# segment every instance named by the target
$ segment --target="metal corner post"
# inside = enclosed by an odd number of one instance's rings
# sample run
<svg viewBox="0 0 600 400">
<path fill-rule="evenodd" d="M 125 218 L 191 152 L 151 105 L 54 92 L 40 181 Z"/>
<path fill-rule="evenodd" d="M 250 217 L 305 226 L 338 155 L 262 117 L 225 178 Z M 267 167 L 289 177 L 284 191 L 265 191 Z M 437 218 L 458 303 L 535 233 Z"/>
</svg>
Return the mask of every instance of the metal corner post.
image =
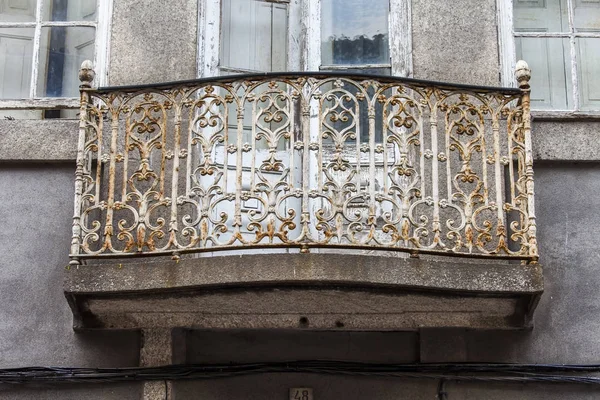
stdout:
<svg viewBox="0 0 600 400">
<path fill-rule="evenodd" d="M 88 91 L 91 87 L 95 74 L 92 62 L 86 59 L 82 64 L 79 71 L 80 89 L 80 102 L 79 131 L 76 163 L 75 182 L 74 211 L 73 217 L 72 234 L 69 265 L 74 266 L 78 266 L 80 262 L 78 255 L 80 253 L 81 219 L 81 205 L 83 189 L 83 180 L 85 157 L 86 123 L 88 105 L 90 100 Z"/>
<path fill-rule="evenodd" d="M 522 93 L 521 99 L 524 141 L 525 147 L 525 168 L 527 196 L 528 226 L 528 238 L 529 254 L 532 258 L 532 262 L 537 262 L 538 258 L 538 250 L 536 234 L 536 224 L 534 194 L 533 152 L 532 150 L 531 127 L 531 109 L 530 98 L 531 90 L 530 85 L 531 71 L 526 62 L 520 59 L 516 65 L 515 76 Z"/>
</svg>

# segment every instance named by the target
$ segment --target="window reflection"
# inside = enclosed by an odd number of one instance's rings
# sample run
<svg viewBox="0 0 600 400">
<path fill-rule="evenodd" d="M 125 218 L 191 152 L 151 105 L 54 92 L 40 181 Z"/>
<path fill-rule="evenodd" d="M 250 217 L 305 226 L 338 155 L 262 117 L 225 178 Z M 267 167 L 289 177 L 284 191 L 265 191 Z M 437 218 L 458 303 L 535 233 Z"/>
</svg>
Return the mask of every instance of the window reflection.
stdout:
<svg viewBox="0 0 600 400">
<path fill-rule="evenodd" d="M 389 63 L 389 39 L 388 18 L 389 4 L 388 0 L 323 0 L 321 7 L 321 56 L 323 65 L 330 65 L 385 64 Z"/>
</svg>

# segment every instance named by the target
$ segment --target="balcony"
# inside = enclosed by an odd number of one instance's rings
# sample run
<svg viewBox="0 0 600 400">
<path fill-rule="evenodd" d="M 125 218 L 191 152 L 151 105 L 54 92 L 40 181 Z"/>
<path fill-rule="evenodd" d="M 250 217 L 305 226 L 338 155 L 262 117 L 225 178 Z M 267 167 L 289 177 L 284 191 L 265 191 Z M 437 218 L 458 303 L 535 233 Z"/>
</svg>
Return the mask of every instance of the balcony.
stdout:
<svg viewBox="0 0 600 400">
<path fill-rule="evenodd" d="M 542 273 L 537 254 L 529 105 L 529 70 L 523 61 L 517 67 L 518 89 L 479 87 L 378 76 L 337 73 L 300 73 L 241 75 L 144 86 L 93 88 L 91 63 L 85 62 L 81 71 L 81 109 L 70 269 L 66 272 L 65 293 L 74 313 L 76 328 L 140 328 L 149 326 L 219 328 L 244 327 L 381 330 L 416 329 L 423 327 L 526 328 L 542 290 Z"/>
</svg>

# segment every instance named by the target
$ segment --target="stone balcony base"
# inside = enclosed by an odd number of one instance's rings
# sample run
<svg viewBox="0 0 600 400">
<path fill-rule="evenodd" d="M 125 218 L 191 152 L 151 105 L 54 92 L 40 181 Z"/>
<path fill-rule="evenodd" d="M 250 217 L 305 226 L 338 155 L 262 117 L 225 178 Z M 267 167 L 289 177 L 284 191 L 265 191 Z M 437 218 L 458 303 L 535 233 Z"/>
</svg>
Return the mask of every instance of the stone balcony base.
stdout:
<svg viewBox="0 0 600 400">
<path fill-rule="evenodd" d="M 231 255 L 183 259 L 179 261 L 140 259 L 83 266 L 66 271 L 65 294 L 74 313 L 74 329 L 149 329 L 153 328 L 246 329 L 387 330 L 413 330 L 436 327 L 455 327 L 481 329 L 518 329 L 530 327 L 532 314 L 543 289 L 542 269 L 540 265 L 498 261 L 481 261 L 455 258 L 422 259 L 404 258 L 376 255 L 318 253 L 296 253 Z"/>
</svg>

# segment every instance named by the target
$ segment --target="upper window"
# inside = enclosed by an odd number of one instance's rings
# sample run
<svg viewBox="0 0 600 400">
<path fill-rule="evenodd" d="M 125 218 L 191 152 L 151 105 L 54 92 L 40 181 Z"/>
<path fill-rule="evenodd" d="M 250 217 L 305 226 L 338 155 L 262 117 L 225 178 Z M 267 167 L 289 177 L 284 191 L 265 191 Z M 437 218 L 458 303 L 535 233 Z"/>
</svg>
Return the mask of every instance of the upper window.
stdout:
<svg viewBox="0 0 600 400">
<path fill-rule="evenodd" d="M 41 118 L 75 118 L 78 105 L 78 71 L 82 62 L 87 59 L 95 62 L 98 81 L 102 85 L 105 75 L 106 52 L 97 52 L 97 48 L 106 49 L 105 43 L 99 43 L 99 39 L 105 40 L 105 35 L 99 35 L 100 30 L 104 33 L 109 30 L 105 27 L 111 0 L 0 0 L 0 118 L 36 119 Z M 38 102 L 33 99 L 45 98 L 45 102 Z"/>
<path fill-rule="evenodd" d="M 532 108 L 542 110 L 600 111 L 600 0 L 513 0 L 513 18 L 516 58 L 526 60 L 532 70 L 531 84 L 532 88 Z"/>
<path fill-rule="evenodd" d="M 283 0 L 207 0 L 203 7 L 203 38 L 200 42 L 199 56 L 202 67 L 198 75 L 205 76 L 243 72 L 346 70 L 403 76 L 410 76 L 412 60 L 410 37 L 410 2 L 405 0 L 306 0 L 302 2 Z"/>
<path fill-rule="evenodd" d="M 259 72 L 286 71 L 287 49 L 287 25 L 288 17 L 287 12 L 288 4 L 284 2 L 278 3 L 256 0 L 222 0 L 222 25 L 221 29 L 222 37 L 220 70 L 221 74 L 245 72 Z"/>
<path fill-rule="evenodd" d="M 389 46 L 389 0 L 321 0 L 321 69 L 357 68 L 382 74 L 389 74 L 391 64 Z"/>
<path fill-rule="evenodd" d="M 95 35 L 98 14 L 96 0 L 37 0 L 0 0 L 0 98 L 9 99 L 44 97 L 74 97 L 78 95 L 78 83 L 77 72 L 83 60 L 94 59 Z"/>
</svg>

